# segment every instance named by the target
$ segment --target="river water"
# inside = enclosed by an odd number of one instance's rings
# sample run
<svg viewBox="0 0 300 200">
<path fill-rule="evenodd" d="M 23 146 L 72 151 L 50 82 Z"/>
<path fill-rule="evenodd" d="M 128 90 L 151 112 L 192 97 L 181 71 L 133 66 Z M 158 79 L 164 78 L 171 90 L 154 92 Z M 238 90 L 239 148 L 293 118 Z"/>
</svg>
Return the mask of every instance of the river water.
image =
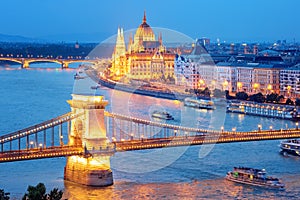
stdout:
<svg viewBox="0 0 300 200">
<path fill-rule="evenodd" d="M 68 182 L 63 180 L 63 169 L 66 162 L 65 158 L 58 158 L 16 162 L 0 164 L 0 187 L 11 194 L 12 199 L 20 199 L 26 191 L 28 185 L 35 185 L 42 181 L 49 190 L 55 187 L 64 190 L 64 198 L 76 200 L 95 199 L 203 199 L 300 199 L 300 159 L 296 157 L 285 157 L 278 153 L 280 140 L 239 143 L 233 143 L 204 146 L 180 147 L 117 153 L 111 158 L 111 166 L 114 178 L 114 185 L 106 188 L 91 188 Z M 225 107 L 218 105 L 215 111 L 200 110 L 184 107 L 180 102 L 117 92 L 109 89 L 101 88 L 96 91 L 90 89 L 95 83 L 87 78 L 74 81 L 73 76 L 77 70 L 73 69 L 61 70 L 54 64 L 37 64 L 26 70 L 17 67 L 0 68 L 0 121 L 0 136 L 49 119 L 70 111 L 69 105 L 65 101 L 71 98 L 71 93 L 92 94 L 96 93 L 104 96 L 110 103 L 107 110 L 141 118 L 150 119 L 150 112 L 157 109 L 165 110 L 171 113 L 176 119 L 170 123 L 186 126 L 213 129 L 220 129 L 221 125 L 226 130 L 230 130 L 234 127 L 239 131 L 255 130 L 260 123 L 265 130 L 271 126 L 275 129 L 295 127 L 294 122 L 276 119 L 225 113 Z M 286 185 L 286 190 L 280 191 L 243 185 L 230 182 L 223 179 L 227 172 L 235 166 L 245 166 L 259 168 L 265 168 L 269 174 L 279 177 Z"/>
</svg>

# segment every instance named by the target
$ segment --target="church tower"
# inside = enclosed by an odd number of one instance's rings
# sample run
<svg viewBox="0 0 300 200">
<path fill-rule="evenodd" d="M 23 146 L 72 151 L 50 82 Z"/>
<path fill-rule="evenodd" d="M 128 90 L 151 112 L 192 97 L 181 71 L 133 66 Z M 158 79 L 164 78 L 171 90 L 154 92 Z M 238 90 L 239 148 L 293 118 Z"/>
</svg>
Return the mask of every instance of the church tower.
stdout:
<svg viewBox="0 0 300 200">
<path fill-rule="evenodd" d="M 126 48 L 125 43 L 123 30 L 122 28 L 118 28 L 116 43 L 112 56 L 112 66 L 110 70 L 110 73 L 112 77 L 114 77 L 115 80 L 120 80 L 126 73 L 127 72 L 126 67 Z"/>
<path fill-rule="evenodd" d="M 126 48 L 124 38 L 123 30 L 122 28 L 118 28 L 117 39 L 116 38 L 116 43 L 113 54 L 113 59 L 117 57 L 125 55 L 126 51 Z"/>
</svg>

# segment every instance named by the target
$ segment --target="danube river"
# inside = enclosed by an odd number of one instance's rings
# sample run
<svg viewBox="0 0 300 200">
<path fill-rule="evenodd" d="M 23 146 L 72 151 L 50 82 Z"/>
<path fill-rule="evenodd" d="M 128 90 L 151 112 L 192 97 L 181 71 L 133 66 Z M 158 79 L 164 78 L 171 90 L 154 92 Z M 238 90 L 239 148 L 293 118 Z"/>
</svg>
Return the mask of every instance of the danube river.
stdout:
<svg viewBox="0 0 300 200">
<path fill-rule="evenodd" d="M 114 185 L 106 188 L 91 188 L 63 181 L 63 171 L 65 163 L 65 158 L 58 158 L 16 162 L 0 164 L 0 187 L 11 194 L 12 199 L 19 199 L 26 191 L 28 185 L 35 185 L 42 181 L 49 190 L 55 187 L 64 190 L 64 198 L 75 200 L 96 199 L 215 199 L 299 199 L 300 193 L 300 157 L 285 157 L 279 154 L 279 140 L 221 144 L 206 146 L 180 147 L 174 148 L 116 153 L 111 159 L 111 166 L 114 178 Z M 82 94 L 95 93 L 89 86 L 97 85 L 88 79 L 74 80 L 75 69 L 62 70 L 53 68 L 56 64 L 39 64 L 30 69 L 20 69 L 16 67 L 6 68 L 0 68 L 0 118 L 1 122 L 0 129 L 0 136 L 14 131 L 46 120 L 70 111 L 66 100 L 70 99 L 73 92 Z M 110 103 L 108 110 L 146 119 L 150 119 L 149 113 L 157 109 L 169 111 L 176 119 L 171 123 L 201 128 L 220 129 L 222 125 L 226 131 L 234 128 L 238 131 L 255 130 L 260 123 L 263 129 L 267 129 L 271 126 L 275 129 L 296 127 L 294 122 L 276 119 L 234 114 L 225 114 L 225 106 L 217 106 L 217 110 L 213 111 L 200 110 L 184 107 L 180 102 L 123 93 L 101 88 L 95 92 L 104 96 Z M 235 166 L 243 166 L 259 168 L 265 168 L 269 174 L 279 177 L 286 185 L 286 190 L 280 191 L 243 185 L 226 181 L 223 176 Z"/>
</svg>

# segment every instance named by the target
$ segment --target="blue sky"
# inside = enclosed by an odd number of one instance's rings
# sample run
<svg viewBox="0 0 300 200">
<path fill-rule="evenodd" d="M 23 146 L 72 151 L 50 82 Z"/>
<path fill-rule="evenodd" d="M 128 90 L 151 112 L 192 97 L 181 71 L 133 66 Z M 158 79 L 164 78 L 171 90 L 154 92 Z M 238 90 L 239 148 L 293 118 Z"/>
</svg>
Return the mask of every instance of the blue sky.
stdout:
<svg viewBox="0 0 300 200">
<path fill-rule="evenodd" d="M 288 41 L 300 41 L 300 17 L 299 12 L 300 4 L 300 0 L 193 0 L 171 0 L 108 0 L 10 0 L 1 2 L 0 22 L 1 26 L 0 33 L 4 34 L 43 38 L 52 38 L 66 40 L 93 40 L 104 39 L 109 36 L 116 33 L 118 26 L 122 27 L 126 30 L 137 27 L 141 22 L 144 10 L 146 10 L 149 25 L 156 27 L 162 27 L 172 29 L 183 33 L 193 38 L 209 37 L 214 41 L 218 38 L 222 41 L 273 41 L 286 39 Z"/>
</svg>

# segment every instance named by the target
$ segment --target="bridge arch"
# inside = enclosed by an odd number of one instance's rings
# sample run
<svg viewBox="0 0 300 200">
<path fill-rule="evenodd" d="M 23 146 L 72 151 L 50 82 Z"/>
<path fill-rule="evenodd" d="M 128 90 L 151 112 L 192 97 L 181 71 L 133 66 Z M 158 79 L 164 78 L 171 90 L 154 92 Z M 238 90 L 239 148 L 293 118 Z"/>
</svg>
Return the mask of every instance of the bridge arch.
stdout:
<svg viewBox="0 0 300 200">
<path fill-rule="evenodd" d="M 15 62 L 21 64 L 22 64 L 22 60 L 21 59 L 9 58 L 0 57 L 0 61 L 8 61 Z"/>
<path fill-rule="evenodd" d="M 33 60 L 28 60 L 28 63 L 33 63 L 42 62 L 46 62 L 55 63 L 62 64 L 62 61 L 56 60 L 52 59 L 54 60 L 50 59 L 35 59 Z"/>
</svg>

